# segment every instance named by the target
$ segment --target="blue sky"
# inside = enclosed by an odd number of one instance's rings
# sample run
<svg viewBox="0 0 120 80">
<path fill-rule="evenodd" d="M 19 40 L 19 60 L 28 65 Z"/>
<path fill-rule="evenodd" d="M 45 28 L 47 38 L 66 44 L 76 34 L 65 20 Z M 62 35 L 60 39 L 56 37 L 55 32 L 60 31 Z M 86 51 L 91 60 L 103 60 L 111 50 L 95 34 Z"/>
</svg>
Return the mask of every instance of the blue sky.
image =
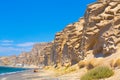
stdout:
<svg viewBox="0 0 120 80">
<path fill-rule="evenodd" d="M 6 56 L 11 55 L 18 54 L 22 51 L 29 51 L 35 43 L 40 42 L 49 42 L 55 39 L 54 38 L 55 33 L 60 31 L 65 28 L 65 26 L 71 23 L 78 21 L 78 19 L 84 15 L 87 5 L 88 4 L 89 4 L 96 1 L 97 0 L 0 0 L 0 56 Z"/>
</svg>

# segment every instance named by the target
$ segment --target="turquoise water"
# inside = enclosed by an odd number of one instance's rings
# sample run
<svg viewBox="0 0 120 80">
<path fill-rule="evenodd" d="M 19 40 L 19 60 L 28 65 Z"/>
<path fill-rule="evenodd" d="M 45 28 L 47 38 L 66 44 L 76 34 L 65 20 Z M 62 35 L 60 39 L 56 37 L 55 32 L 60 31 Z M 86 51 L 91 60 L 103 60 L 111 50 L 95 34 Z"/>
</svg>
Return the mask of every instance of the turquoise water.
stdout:
<svg viewBox="0 0 120 80">
<path fill-rule="evenodd" d="M 7 67 L 0 66 L 0 75 L 10 74 L 18 72 L 22 72 L 23 71 L 28 69 L 23 68 L 19 68 Z"/>
</svg>

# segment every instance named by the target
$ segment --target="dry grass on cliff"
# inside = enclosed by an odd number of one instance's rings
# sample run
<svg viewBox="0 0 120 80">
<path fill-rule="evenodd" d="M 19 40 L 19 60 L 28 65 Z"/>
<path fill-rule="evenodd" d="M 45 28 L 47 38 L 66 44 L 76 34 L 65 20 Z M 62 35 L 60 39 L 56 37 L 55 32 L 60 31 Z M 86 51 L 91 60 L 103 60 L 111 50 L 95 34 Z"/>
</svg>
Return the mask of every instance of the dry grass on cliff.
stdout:
<svg viewBox="0 0 120 80">
<path fill-rule="evenodd" d="M 45 65 L 44 70 L 54 70 L 56 69 L 52 66 L 46 66 Z"/>
<path fill-rule="evenodd" d="M 119 67 L 120 69 L 120 59 L 117 59 L 116 64 L 115 62 L 115 66 Z"/>
<path fill-rule="evenodd" d="M 62 67 L 58 69 L 55 69 L 55 71 L 56 75 L 54 76 L 59 76 L 69 73 L 76 71 L 79 69 L 77 65 L 73 65 L 75 66 L 67 67 Z"/>
<path fill-rule="evenodd" d="M 85 67 L 89 70 L 90 69 L 92 69 L 100 65 L 102 65 L 103 61 L 104 60 L 100 58 L 96 59 L 98 58 L 94 58 L 90 60 L 84 60 L 79 62 L 78 64 L 79 68 L 81 68 Z"/>
<path fill-rule="evenodd" d="M 46 70 L 51 71 L 51 70 L 55 72 L 55 76 L 59 76 L 69 73 L 73 72 L 77 70 L 78 70 L 78 66 L 76 65 L 72 66 L 68 66 L 64 67 L 55 68 L 51 66 L 47 66 L 43 69 Z"/>
<path fill-rule="evenodd" d="M 103 65 L 103 59 L 101 58 L 96 58 L 92 59 L 88 62 L 87 67 L 87 69 L 92 69 L 99 66 Z"/>
<path fill-rule="evenodd" d="M 111 65 L 112 67 L 116 67 L 120 68 L 120 58 L 116 59 L 115 59 L 111 61 Z"/>
<path fill-rule="evenodd" d="M 115 73 L 110 69 L 108 68 L 110 67 L 104 67 L 106 66 L 102 67 L 104 66 L 100 67 L 97 67 L 88 71 L 85 75 L 82 76 L 80 80 L 96 80 L 110 77 Z"/>
<path fill-rule="evenodd" d="M 78 63 L 78 67 L 81 68 L 85 67 L 87 65 L 87 61 L 81 61 Z"/>
</svg>

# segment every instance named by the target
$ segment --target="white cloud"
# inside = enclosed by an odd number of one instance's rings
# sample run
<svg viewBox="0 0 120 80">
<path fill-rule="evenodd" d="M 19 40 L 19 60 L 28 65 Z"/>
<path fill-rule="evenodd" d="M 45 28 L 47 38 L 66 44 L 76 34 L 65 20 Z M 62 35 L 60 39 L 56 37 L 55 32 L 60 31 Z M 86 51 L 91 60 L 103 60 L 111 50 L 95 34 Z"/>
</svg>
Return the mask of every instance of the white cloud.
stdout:
<svg viewBox="0 0 120 80">
<path fill-rule="evenodd" d="M 32 46 L 37 42 L 27 42 L 25 43 L 17 44 L 18 47 L 28 47 Z"/>
<path fill-rule="evenodd" d="M 1 42 L 6 43 L 13 43 L 15 41 L 11 40 L 1 40 Z"/>
<path fill-rule="evenodd" d="M 3 46 L 12 46 L 13 44 L 6 43 L 4 44 L 0 44 Z"/>
<path fill-rule="evenodd" d="M 7 41 L 3 40 L 5 41 L 0 41 L 0 55 L 7 55 L 18 54 L 24 51 L 26 52 L 31 51 L 31 50 L 33 46 L 36 42 L 29 42 L 16 44 L 12 43 L 14 41 L 9 41 L 5 40 Z"/>
<path fill-rule="evenodd" d="M 27 47 L 29 48 L 22 48 L 10 47 L 0 47 L 0 52 L 14 52 L 12 53 L 17 52 L 28 51 L 32 48 Z"/>
<path fill-rule="evenodd" d="M 15 51 L 19 51 L 22 50 L 17 48 L 11 47 L 0 47 L 0 52 L 4 52 Z"/>
</svg>

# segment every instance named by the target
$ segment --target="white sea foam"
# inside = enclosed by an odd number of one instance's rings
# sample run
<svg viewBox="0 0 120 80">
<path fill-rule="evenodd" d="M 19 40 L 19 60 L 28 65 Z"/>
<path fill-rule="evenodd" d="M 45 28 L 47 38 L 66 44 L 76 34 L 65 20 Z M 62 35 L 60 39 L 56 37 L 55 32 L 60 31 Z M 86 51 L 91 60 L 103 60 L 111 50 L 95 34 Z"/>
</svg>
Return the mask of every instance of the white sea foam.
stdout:
<svg viewBox="0 0 120 80">
<path fill-rule="evenodd" d="M 22 71 L 18 71 L 14 72 L 2 73 L 0 75 L 3 75 L 1 76 L 6 75 L 13 74 L 21 72 L 24 72 L 26 70 Z"/>
</svg>

